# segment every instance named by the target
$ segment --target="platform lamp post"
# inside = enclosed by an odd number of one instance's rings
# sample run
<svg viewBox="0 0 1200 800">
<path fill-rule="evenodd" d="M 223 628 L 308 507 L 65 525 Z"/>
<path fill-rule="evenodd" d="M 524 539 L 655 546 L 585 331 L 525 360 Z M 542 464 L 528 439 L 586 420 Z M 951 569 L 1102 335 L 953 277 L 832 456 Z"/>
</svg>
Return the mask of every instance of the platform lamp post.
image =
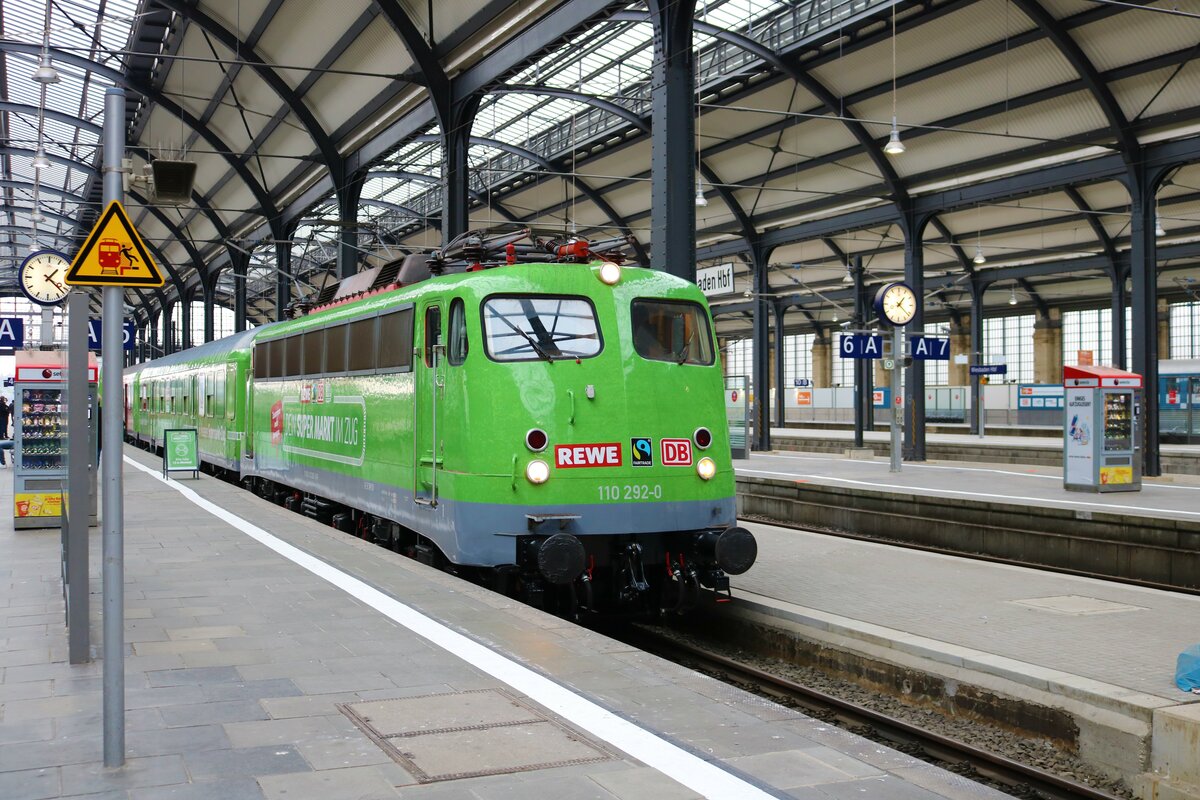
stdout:
<svg viewBox="0 0 1200 800">
<path fill-rule="evenodd" d="M 102 291 L 102 331 L 101 342 L 103 386 L 101 424 L 103 446 L 101 455 L 102 495 L 103 681 L 103 751 L 105 767 L 118 767 L 125 764 L 124 597 L 122 442 L 122 368 L 120 355 L 123 351 L 123 287 L 105 286 Z M 113 86 L 105 91 L 105 111 L 103 131 L 103 204 L 123 200 L 123 180 L 122 163 L 125 147 L 125 92 Z"/>
</svg>

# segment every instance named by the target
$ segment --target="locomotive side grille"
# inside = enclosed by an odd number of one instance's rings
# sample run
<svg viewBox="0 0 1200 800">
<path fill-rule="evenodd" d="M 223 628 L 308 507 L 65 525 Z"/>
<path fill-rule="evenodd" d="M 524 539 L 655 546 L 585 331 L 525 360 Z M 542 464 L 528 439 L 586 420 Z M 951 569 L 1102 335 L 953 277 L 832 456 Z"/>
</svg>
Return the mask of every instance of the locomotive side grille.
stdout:
<svg viewBox="0 0 1200 800">
<path fill-rule="evenodd" d="M 370 289 L 385 287 L 393 283 L 396 279 L 404 262 L 404 259 L 398 259 L 381 267 L 375 279 L 371 285 Z"/>
</svg>

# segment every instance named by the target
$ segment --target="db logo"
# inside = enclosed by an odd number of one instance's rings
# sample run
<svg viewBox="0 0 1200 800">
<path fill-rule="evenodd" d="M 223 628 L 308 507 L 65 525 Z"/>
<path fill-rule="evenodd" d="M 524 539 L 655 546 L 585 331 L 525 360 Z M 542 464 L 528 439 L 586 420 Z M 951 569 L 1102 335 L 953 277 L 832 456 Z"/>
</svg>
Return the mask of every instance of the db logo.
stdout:
<svg viewBox="0 0 1200 800">
<path fill-rule="evenodd" d="M 662 439 L 660 443 L 661 465 L 666 466 L 690 466 L 692 462 L 691 441 L 687 439 Z"/>
</svg>

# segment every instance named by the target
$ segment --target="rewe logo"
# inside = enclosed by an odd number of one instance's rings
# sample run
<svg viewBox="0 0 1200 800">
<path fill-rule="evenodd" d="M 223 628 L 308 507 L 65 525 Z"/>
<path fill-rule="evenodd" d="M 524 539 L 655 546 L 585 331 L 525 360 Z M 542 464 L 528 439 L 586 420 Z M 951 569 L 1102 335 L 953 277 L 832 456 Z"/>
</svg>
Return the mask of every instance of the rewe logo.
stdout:
<svg viewBox="0 0 1200 800">
<path fill-rule="evenodd" d="M 690 466 L 692 462 L 691 440 L 686 439 L 662 439 L 660 443 L 661 462 L 663 466 Z"/>
<path fill-rule="evenodd" d="M 619 443 L 596 443 L 598 444 L 556 445 L 555 450 L 555 459 L 556 467 L 563 468 L 594 467 L 614 467 L 622 465 L 621 450 Z"/>
</svg>

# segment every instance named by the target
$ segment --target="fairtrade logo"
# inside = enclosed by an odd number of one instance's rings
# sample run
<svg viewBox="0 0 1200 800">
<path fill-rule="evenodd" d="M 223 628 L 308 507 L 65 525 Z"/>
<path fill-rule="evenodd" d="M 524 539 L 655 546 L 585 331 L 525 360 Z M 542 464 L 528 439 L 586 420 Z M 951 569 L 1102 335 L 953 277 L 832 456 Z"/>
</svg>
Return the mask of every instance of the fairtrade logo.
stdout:
<svg viewBox="0 0 1200 800">
<path fill-rule="evenodd" d="M 649 437 L 636 437 L 631 439 L 632 466 L 653 466 L 653 458 L 652 439 Z"/>
</svg>

